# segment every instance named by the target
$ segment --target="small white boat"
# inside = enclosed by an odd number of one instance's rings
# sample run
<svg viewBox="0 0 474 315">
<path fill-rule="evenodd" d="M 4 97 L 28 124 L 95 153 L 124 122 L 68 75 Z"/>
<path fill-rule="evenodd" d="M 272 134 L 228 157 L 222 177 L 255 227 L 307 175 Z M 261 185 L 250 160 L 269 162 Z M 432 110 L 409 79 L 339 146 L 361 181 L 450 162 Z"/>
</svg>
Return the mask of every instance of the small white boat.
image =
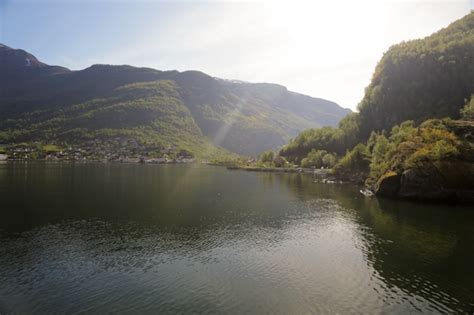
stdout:
<svg viewBox="0 0 474 315">
<path fill-rule="evenodd" d="M 361 189 L 360 192 L 361 193 L 365 196 L 367 197 L 371 197 L 375 195 L 374 194 L 371 190 L 367 189 Z"/>
</svg>

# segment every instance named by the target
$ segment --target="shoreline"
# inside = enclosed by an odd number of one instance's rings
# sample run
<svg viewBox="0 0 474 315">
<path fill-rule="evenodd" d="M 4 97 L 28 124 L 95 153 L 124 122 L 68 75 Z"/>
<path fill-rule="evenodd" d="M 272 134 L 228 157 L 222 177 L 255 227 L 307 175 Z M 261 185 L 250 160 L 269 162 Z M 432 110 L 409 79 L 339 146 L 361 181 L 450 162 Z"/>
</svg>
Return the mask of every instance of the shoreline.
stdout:
<svg viewBox="0 0 474 315">
<path fill-rule="evenodd" d="M 148 160 L 142 161 L 133 159 L 123 160 L 118 160 L 96 159 L 5 159 L 0 161 L 0 163 L 15 162 L 66 162 L 71 163 L 69 162 L 78 163 L 103 163 L 126 164 L 143 164 L 166 165 L 173 165 L 192 164 L 200 162 L 198 161 L 189 159 L 187 160 L 181 160 L 155 161 L 146 161 Z"/>
<path fill-rule="evenodd" d="M 242 170 L 256 172 L 263 172 L 286 173 L 304 173 L 313 174 L 321 176 L 326 176 L 330 175 L 331 169 L 321 169 L 303 168 L 273 167 L 267 167 L 245 166 L 238 166 L 232 165 L 234 166 L 225 166 L 229 170 Z"/>
<path fill-rule="evenodd" d="M 232 165 L 225 166 L 212 163 L 208 163 L 204 161 L 182 162 L 177 161 L 159 162 L 145 162 L 109 160 L 94 160 L 90 159 L 86 160 L 50 159 L 9 159 L 5 160 L 0 160 L 0 164 L 37 162 L 42 163 L 77 163 L 82 164 L 93 163 L 108 164 L 126 164 L 149 165 L 181 165 L 200 164 L 210 166 L 226 167 L 229 171 L 239 170 L 251 172 L 273 173 L 288 174 L 312 174 L 316 178 L 314 182 L 328 184 L 348 184 L 357 187 L 360 194 L 368 198 L 384 199 L 422 204 L 428 204 L 439 203 L 449 205 L 454 205 L 463 207 L 468 206 L 472 206 L 473 202 L 469 199 L 454 200 L 451 198 L 424 198 L 415 196 L 408 198 L 402 198 L 383 196 L 378 196 L 372 188 L 350 181 L 345 181 L 339 180 L 331 175 L 331 169 L 290 168 L 264 167 L 238 166 Z"/>
</svg>

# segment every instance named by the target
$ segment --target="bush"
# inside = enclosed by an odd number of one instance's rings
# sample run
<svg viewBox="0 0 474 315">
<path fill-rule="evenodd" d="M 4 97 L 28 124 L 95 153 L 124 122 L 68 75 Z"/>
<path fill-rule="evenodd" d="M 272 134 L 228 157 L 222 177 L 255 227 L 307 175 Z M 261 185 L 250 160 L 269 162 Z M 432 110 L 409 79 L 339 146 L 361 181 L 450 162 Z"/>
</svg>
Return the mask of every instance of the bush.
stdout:
<svg viewBox="0 0 474 315">
<path fill-rule="evenodd" d="M 359 143 L 352 150 L 347 152 L 343 158 L 335 165 L 334 169 L 334 173 L 342 177 L 352 177 L 356 176 L 365 178 L 369 171 L 370 155 L 367 148 L 364 144 Z"/>
<path fill-rule="evenodd" d="M 301 167 L 307 168 L 316 167 L 314 168 L 319 168 L 323 166 L 324 165 L 323 161 L 323 157 L 328 153 L 324 150 L 320 150 L 312 149 L 308 154 L 301 162 Z"/>
<path fill-rule="evenodd" d="M 465 120 L 466 119 L 470 120 L 474 119 L 474 95 L 472 95 L 470 100 L 464 107 L 461 111 L 461 114 Z"/>
<path fill-rule="evenodd" d="M 336 163 L 336 158 L 333 154 L 329 153 L 328 153 L 324 155 L 322 159 L 323 165 L 328 168 L 333 168 Z"/>
<path fill-rule="evenodd" d="M 374 143 L 371 154 L 370 167 L 370 178 L 378 178 L 388 171 L 390 165 L 389 156 L 391 152 L 394 145 L 383 135 L 376 135 Z"/>
<path fill-rule="evenodd" d="M 278 156 L 274 158 L 273 163 L 275 167 L 283 167 L 287 165 L 288 164 L 287 160 L 283 157 L 282 156 Z"/>
<path fill-rule="evenodd" d="M 304 157 L 308 156 L 312 150 L 323 150 L 342 154 L 347 146 L 345 129 L 328 127 L 324 127 L 322 128 L 305 130 L 299 134 L 296 138 L 280 150 L 279 155 L 286 157 L 291 162 L 300 163 Z M 349 124 L 350 120 L 345 118 L 343 120 L 348 127 L 352 125 Z"/>
<path fill-rule="evenodd" d="M 260 157 L 260 162 L 264 163 L 272 163 L 274 159 L 274 153 L 271 151 L 265 151 L 267 152 L 263 152 Z"/>
</svg>

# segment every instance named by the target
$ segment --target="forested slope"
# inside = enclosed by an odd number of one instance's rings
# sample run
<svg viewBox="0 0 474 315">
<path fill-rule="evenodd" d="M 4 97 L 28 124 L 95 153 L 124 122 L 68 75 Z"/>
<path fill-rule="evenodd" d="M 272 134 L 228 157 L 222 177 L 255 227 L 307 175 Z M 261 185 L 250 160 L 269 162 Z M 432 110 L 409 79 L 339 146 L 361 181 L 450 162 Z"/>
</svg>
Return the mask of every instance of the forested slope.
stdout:
<svg viewBox="0 0 474 315">
<path fill-rule="evenodd" d="M 80 71 L 71 71 L 62 67 L 45 65 L 28 52 L 0 45 L 0 143 L 38 142 L 77 144 L 93 139 L 103 142 L 117 142 L 126 143 L 128 139 L 144 147 L 151 146 L 155 149 L 172 146 L 192 151 L 198 155 L 207 156 L 212 145 L 212 151 L 227 151 L 247 155 L 254 155 L 264 150 L 277 148 L 304 129 L 326 125 L 335 126 L 349 111 L 332 102 L 288 91 L 285 87 L 276 84 L 236 82 L 214 78 L 199 71 L 165 71 L 127 66 L 95 65 Z"/>
</svg>

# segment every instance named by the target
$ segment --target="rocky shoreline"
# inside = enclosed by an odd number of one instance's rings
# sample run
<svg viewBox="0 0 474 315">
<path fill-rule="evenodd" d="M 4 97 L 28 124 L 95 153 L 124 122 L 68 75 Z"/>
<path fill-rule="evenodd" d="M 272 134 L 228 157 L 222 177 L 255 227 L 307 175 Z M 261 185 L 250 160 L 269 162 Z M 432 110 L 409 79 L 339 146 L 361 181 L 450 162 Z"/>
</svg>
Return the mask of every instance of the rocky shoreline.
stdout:
<svg viewBox="0 0 474 315">
<path fill-rule="evenodd" d="M 474 204 L 474 179 L 472 175 L 474 172 L 474 164 L 458 161 L 456 162 L 446 162 L 422 169 L 409 169 L 402 172 L 401 174 L 393 172 L 388 173 L 381 177 L 372 188 L 376 196 L 398 199 L 437 202 L 445 202 L 465 204 Z"/>
</svg>

